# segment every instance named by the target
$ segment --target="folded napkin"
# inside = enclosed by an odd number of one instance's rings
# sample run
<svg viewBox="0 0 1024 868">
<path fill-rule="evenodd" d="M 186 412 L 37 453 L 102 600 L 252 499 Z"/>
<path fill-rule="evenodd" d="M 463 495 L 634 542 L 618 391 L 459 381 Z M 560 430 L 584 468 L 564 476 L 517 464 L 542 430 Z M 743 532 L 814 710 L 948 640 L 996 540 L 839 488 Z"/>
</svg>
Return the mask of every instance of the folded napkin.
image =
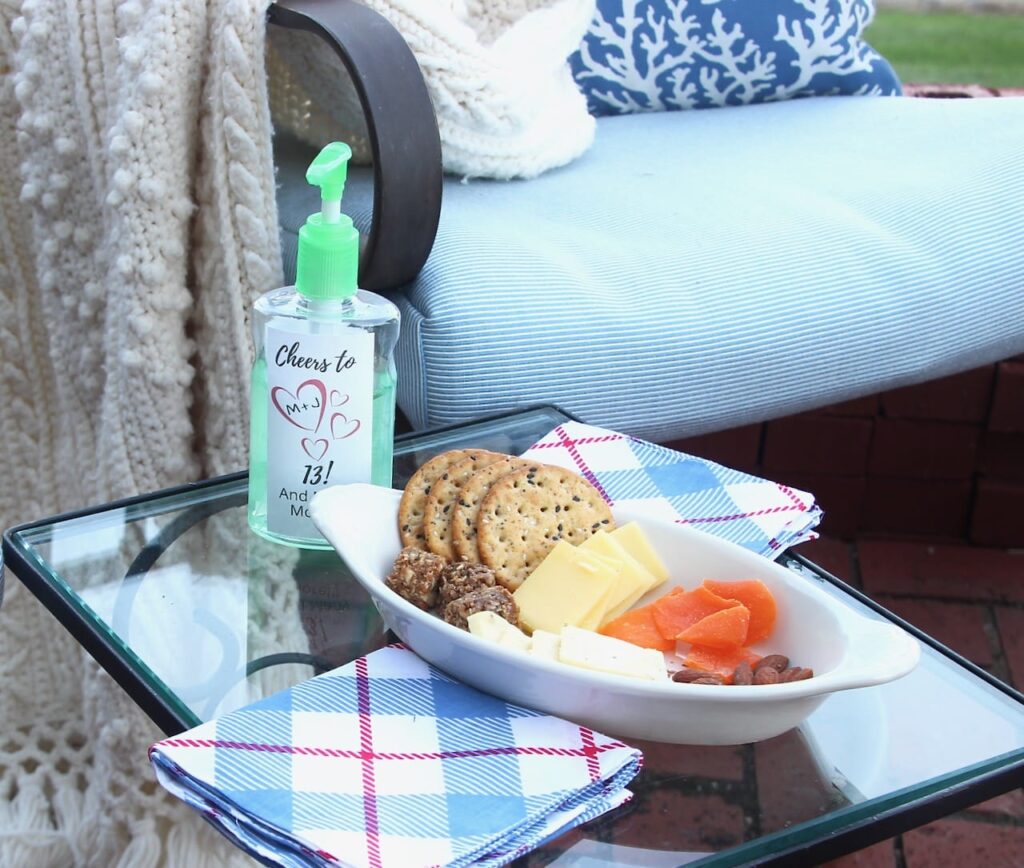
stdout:
<svg viewBox="0 0 1024 868">
<path fill-rule="evenodd" d="M 790 546 L 817 537 L 812 531 L 823 515 L 810 494 L 720 465 L 714 462 L 602 428 L 571 422 L 560 425 L 527 450 L 522 457 L 571 469 L 588 479 L 611 505 L 626 505 L 706 531 L 773 559 Z"/>
<path fill-rule="evenodd" d="M 264 863 L 287 866 L 336 866 L 503 865 L 552 837 L 632 798 L 625 786 L 638 773 L 642 755 L 631 747 L 568 721 L 506 703 L 453 680 L 400 645 L 388 647 L 152 747 L 149 755 L 162 786 L 198 810 L 233 842 Z"/>
</svg>

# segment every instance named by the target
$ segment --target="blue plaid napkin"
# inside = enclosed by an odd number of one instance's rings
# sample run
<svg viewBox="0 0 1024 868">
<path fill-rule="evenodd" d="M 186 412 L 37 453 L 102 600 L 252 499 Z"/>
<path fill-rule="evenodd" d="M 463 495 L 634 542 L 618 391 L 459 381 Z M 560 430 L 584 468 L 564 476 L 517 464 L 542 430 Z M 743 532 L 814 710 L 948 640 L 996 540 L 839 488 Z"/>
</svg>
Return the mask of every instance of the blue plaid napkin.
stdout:
<svg viewBox="0 0 1024 868">
<path fill-rule="evenodd" d="M 523 454 L 525 458 L 565 467 L 587 478 L 610 504 L 627 505 L 714 534 L 774 560 L 788 547 L 817 536 L 812 530 L 821 521 L 822 511 L 808 493 L 741 472 L 698 457 L 595 426 L 572 422 L 558 426 Z"/>
<path fill-rule="evenodd" d="M 561 832 L 586 821 L 632 798 L 625 786 L 640 770 L 641 752 L 591 730 L 548 715 L 509 704 L 453 680 L 401 646 L 391 646 L 151 747 L 150 758 L 162 785 L 199 811 L 234 843 L 265 863 L 287 866 L 334 866 L 503 865 Z"/>
</svg>

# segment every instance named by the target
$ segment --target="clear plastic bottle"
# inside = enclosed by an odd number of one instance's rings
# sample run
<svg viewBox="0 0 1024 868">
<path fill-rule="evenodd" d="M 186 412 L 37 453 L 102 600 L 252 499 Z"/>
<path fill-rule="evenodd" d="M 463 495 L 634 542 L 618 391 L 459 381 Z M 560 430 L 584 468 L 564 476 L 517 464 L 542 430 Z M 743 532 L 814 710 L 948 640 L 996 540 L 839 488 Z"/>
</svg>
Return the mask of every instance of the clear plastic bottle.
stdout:
<svg viewBox="0 0 1024 868">
<path fill-rule="evenodd" d="M 390 301 L 374 293 L 357 289 L 358 235 L 349 218 L 339 212 L 349 148 L 335 142 L 324 149 L 311 166 L 306 179 L 323 189 L 323 211 L 310 217 L 300 231 L 296 285 L 269 292 L 256 301 L 252 318 L 256 357 L 252 373 L 248 516 L 251 530 L 271 540 L 308 548 L 330 548 L 309 517 L 308 506 L 316 492 L 330 485 L 355 481 L 391 486 L 396 374 L 393 356 L 399 330 L 399 311 Z"/>
</svg>

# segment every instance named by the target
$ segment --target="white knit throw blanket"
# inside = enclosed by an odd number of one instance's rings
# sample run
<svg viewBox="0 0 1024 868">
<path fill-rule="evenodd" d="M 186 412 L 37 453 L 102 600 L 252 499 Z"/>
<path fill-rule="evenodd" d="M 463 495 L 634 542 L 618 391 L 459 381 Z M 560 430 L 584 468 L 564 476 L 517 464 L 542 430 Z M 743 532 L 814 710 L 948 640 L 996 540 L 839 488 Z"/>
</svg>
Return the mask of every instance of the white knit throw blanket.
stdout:
<svg viewBox="0 0 1024 868">
<path fill-rule="evenodd" d="M 468 177 L 529 178 L 570 161 L 585 151 L 593 140 L 595 124 L 571 75 L 566 59 L 578 47 L 594 13 L 594 0 L 362 0 L 395 24 L 414 52 L 427 81 L 438 122 L 446 171 Z M 341 137 L 355 146 L 357 157 L 367 160 L 366 129 L 345 70 L 328 46 L 308 33 L 271 30 L 271 101 L 277 126 L 286 127 L 314 145 Z"/>
<path fill-rule="evenodd" d="M 260 0 L 83 0 L 68 2 L 2 0 L 0 36 L 5 72 L 0 100 L 0 178 L 3 317 L 0 321 L 0 418 L 4 439 L 0 512 L 3 525 L 240 468 L 246 455 L 247 380 L 251 359 L 246 312 L 254 296 L 281 283 L 269 117 L 264 81 L 264 10 Z M 145 749 L 160 733 L 11 576 L 0 615 L 0 865 L 118 866 L 251 864 L 153 784 Z"/>
<path fill-rule="evenodd" d="M 0 0 L 0 432 L 0 526 L 241 468 L 246 463 L 250 342 L 247 315 L 253 298 L 281 283 L 262 0 Z M 10 576 L 0 618 L 0 866 L 189 866 L 251 864 L 153 781 L 144 752 L 160 733 L 18 582 Z M 447 167 L 459 173 L 505 177 L 532 175 L 571 159 L 587 147 L 594 127 L 568 78 L 564 60 L 585 30 L 593 0 L 367 0 L 399 26 L 417 53 L 438 112 Z M 283 121 L 317 142 L 328 138 L 331 106 L 308 112 L 287 99 L 327 68 L 290 60 L 287 39 L 271 67 Z M 280 581 L 263 588 L 265 610 L 292 614 L 255 630 L 271 648 L 283 637 L 300 641 L 287 556 L 281 556 Z"/>
</svg>

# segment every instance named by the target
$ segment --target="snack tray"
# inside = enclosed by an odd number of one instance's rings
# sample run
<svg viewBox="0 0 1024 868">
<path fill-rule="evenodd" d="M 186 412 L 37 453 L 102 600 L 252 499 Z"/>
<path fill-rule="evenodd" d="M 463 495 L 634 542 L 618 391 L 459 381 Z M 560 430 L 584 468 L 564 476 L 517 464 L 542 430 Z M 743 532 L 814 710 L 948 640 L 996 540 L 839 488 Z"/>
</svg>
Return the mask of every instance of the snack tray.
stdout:
<svg viewBox="0 0 1024 868">
<path fill-rule="evenodd" d="M 617 524 L 636 520 L 670 571 L 669 580 L 636 603 L 642 606 L 677 585 L 690 589 L 706 578 L 724 581 L 756 578 L 764 582 L 776 598 L 779 612 L 773 634 L 754 652 L 785 654 L 800 665 L 813 668 L 815 677 L 802 681 L 758 686 L 715 686 L 645 681 L 580 669 L 484 641 L 411 604 L 383 583 L 401 547 L 396 522 L 401 491 L 364 484 L 347 484 L 319 492 L 311 504 L 311 517 L 373 600 L 387 626 L 413 651 L 457 679 L 509 701 L 568 719 L 612 735 L 674 743 L 714 745 L 747 743 L 773 737 L 799 724 L 834 692 L 886 683 L 910 673 L 921 654 L 918 641 L 893 623 L 854 611 L 804 577 L 742 547 L 687 526 L 620 507 L 612 508 Z"/>
</svg>

